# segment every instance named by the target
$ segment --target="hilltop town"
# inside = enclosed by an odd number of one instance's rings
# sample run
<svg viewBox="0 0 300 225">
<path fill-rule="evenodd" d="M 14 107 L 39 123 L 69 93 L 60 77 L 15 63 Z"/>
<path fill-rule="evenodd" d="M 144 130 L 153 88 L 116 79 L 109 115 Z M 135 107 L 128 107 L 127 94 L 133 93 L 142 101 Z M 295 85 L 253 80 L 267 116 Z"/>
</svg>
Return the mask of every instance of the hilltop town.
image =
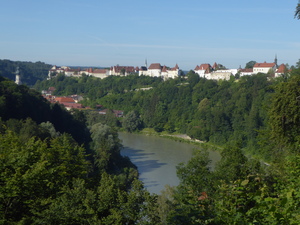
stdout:
<svg viewBox="0 0 300 225">
<path fill-rule="evenodd" d="M 54 66 L 50 69 L 48 75 L 48 79 L 50 79 L 58 74 L 62 73 L 66 76 L 73 77 L 79 77 L 83 75 L 92 76 L 103 79 L 109 76 L 126 76 L 132 74 L 137 74 L 140 76 L 160 77 L 164 79 L 164 80 L 171 79 L 184 75 L 184 73 L 179 67 L 177 63 L 174 67 L 169 67 L 165 65 L 162 66 L 160 63 L 152 63 L 148 68 L 146 61 L 144 66 L 139 67 L 129 66 L 122 66 L 116 65 L 109 68 L 99 69 L 89 68 L 85 69 L 77 68 L 73 68 L 65 66 L 60 67 Z M 208 63 L 203 63 L 199 65 L 196 65 L 193 71 L 201 77 L 203 78 L 215 80 L 229 80 L 231 76 L 239 75 L 240 76 L 245 76 L 254 75 L 258 73 L 264 73 L 268 74 L 272 77 L 280 77 L 288 70 L 285 64 L 278 65 L 276 56 L 274 62 L 270 63 L 266 62 L 259 62 L 254 64 L 253 68 L 249 68 L 229 69 L 220 64 L 216 63 L 216 62 L 212 65 Z"/>
</svg>

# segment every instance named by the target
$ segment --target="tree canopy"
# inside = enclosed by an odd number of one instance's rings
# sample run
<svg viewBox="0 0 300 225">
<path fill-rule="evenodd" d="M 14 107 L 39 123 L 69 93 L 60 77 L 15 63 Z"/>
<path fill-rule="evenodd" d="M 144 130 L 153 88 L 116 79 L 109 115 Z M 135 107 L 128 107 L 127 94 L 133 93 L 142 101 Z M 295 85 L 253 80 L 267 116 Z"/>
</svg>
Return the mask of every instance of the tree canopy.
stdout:
<svg viewBox="0 0 300 225">
<path fill-rule="evenodd" d="M 7 79 L 0 77 L 1 110 L 0 125 L 0 224 L 132 224 L 137 222 L 157 224 L 158 217 L 152 212 L 156 210 L 155 196 L 148 193 L 138 179 L 138 173 L 135 166 L 127 158 L 120 155 L 121 144 L 117 136 L 117 131 L 104 124 L 92 124 L 90 131 L 86 125 L 84 115 L 76 111 L 71 114 L 58 105 L 50 105 L 35 92 L 24 86 L 18 86 Z M 27 109 L 28 104 L 34 108 Z"/>
<path fill-rule="evenodd" d="M 294 17 L 298 19 L 300 19 L 300 3 L 298 3 L 296 7 L 295 13 Z"/>
<path fill-rule="evenodd" d="M 256 63 L 256 61 L 252 61 L 254 60 L 250 61 L 248 63 L 247 62 L 245 67 L 246 69 L 253 68 Z"/>
</svg>

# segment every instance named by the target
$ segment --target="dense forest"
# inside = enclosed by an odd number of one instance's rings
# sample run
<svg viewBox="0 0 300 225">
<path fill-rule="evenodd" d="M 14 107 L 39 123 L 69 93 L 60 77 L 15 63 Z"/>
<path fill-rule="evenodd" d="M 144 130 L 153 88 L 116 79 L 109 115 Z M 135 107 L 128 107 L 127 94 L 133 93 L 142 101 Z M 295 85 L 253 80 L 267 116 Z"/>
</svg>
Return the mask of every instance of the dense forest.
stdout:
<svg viewBox="0 0 300 225">
<path fill-rule="evenodd" d="M 38 80 L 42 80 L 46 79 L 48 75 L 48 71 L 50 70 L 51 66 L 51 65 L 43 63 L 44 62 L 34 62 L 36 63 L 31 62 L 11 61 L 12 60 L 3 59 L 5 60 L 0 60 L 0 76 L 2 76 L 10 79 L 11 80 L 15 80 L 16 72 L 17 68 L 19 68 L 19 73 L 22 83 L 30 86 L 34 85 L 37 81 Z"/>
</svg>

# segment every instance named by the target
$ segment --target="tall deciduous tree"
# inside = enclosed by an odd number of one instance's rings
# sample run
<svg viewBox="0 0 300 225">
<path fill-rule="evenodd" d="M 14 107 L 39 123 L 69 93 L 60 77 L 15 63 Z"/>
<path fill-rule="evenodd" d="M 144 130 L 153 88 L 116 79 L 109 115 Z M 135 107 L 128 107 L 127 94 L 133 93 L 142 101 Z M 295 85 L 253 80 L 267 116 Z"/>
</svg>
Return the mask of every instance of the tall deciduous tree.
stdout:
<svg viewBox="0 0 300 225">
<path fill-rule="evenodd" d="M 276 143 L 277 147 L 282 146 L 276 149 L 283 149 L 284 147 L 288 147 L 293 149 L 297 149 L 300 142 L 300 117 L 299 113 L 300 107 L 300 92 L 299 87 L 300 79 L 298 75 L 294 75 L 286 82 L 279 83 L 275 88 L 275 94 L 273 95 L 272 102 L 269 114 L 269 124 L 271 128 L 271 137 L 275 144 Z"/>
<path fill-rule="evenodd" d="M 129 111 L 123 120 L 123 124 L 122 125 L 125 130 L 129 132 L 132 132 L 138 129 L 139 129 L 141 123 L 139 117 L 139 115 L 134 111 L 130 111 L 130 113 Z"/>
<path fill-rule="evenodd" d="M 50 140 L 50 144 L 47 139 L 44 141 L 38 140 L 34 137 L 28 140 L 24 144 L 15 133 L 8 131 L 0 135 L 0 184 L 0 221 L 6 224 L 23 221 L 26 224 L 30 224 L 31 218 L 34 214 L 38 213 L 45 209 L 50 200 L 56 197 L 63 186 L 68 184 L 74 178 L 86 178 L 88 171 L 88 163 L 85 159 L 85 151 L 75 143 L 69 135 L 65 134 L 57 138 Z"/>
<path fill-rule="evenodd" d="M 92 145 L 93 150 L 94 149 L 95 153 L 94 157 L 96 166 L 101 170 L 104 169 L 108 169 L 109 165 L 110 167 L 114 159 L 115 159 L 119 156 L 121 144 L 116 131 L 110 127 L 106 125 L 99 123 L 92 125 L 91 132 L 91 136 L 93 140 Z"/>
<path fill-rule="evenodd" d="M 294 14 L 295 18 L 300 19 L 300 0 L 299 3 L 298 3 L 296 8 L 295 15 Z"/>
<path fill-rule="evenodd" d="M 252 61 L 254 60 L 250 61 L 246 64 L 245 68 L 247 69 L 248 68 L 253 68 L 256 63 L 256 61 Z"/>
<path fill-rule="evenodd" d="M 299 69 L 300 69 L 300 58 L 296 64 L 296 68 Z"/>
</svg>

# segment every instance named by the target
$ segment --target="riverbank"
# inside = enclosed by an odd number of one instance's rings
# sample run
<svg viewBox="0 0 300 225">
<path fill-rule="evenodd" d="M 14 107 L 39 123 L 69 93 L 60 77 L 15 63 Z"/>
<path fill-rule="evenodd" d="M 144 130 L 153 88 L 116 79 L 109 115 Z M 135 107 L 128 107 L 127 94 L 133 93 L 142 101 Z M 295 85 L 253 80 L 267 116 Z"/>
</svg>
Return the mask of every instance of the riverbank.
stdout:
<svg viewBox="0 0 300 225">
<path fill-rule="evenodd" d="M 171 134 L 164 132 L 159 133 L 154 130 L 155 129 L 150 128 L 146 128 L 142 130 L 137 133 L 140 134 L 152 136 L 157 136 L 174 140 L 174 141 L 183 142 L 190 144 L 197 145 L 197 146 L 206 147 L 212 150 L 221 151 L 223 148 L 220 146 L 215 145 L 210 143 L 195 139 L 193 139 L 187 135 L 185 134 Z"/>
</svg>

